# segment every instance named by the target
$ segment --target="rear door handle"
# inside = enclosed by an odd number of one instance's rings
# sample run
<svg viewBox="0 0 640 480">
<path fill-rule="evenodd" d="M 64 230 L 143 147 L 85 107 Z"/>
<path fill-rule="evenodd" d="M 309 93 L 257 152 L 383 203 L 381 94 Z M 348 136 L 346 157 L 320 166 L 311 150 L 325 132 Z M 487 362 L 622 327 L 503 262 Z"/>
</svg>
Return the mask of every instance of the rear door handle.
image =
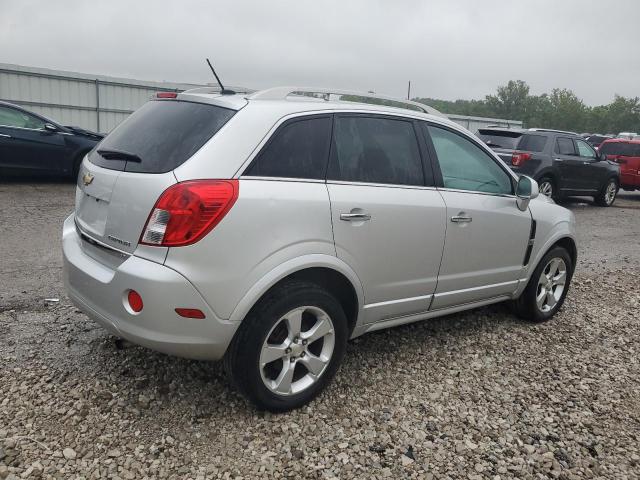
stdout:
<svg viewBox="0 0 640 480">
<path fill-rule="evenodd" d="M 563 162 L 564 160 L 560 158 L 554 158 L 554 161 L 559 162 Z"/>
<path fill-rule="evenodd" d="M 11 135 L 5 134 L 0 133 L 0 137 L 11 139 L 12 137 Z"/>
<path fill-rule="evenodd" d="M 362 213 L 343 213 L 341 214 L 340 215 L 340 220 L 345 221 L 355 222 L 360 221 L 368 221 L 372 218 L 370 214 Z"/>
<path fill-rule="evenodd" d="M 458 215 L 456 216 L 452 216 L 451 218 L 451 222 L 458 223 L 468 223 L 472 222 L 472 217 L 462 215 Z"/>
</svg>

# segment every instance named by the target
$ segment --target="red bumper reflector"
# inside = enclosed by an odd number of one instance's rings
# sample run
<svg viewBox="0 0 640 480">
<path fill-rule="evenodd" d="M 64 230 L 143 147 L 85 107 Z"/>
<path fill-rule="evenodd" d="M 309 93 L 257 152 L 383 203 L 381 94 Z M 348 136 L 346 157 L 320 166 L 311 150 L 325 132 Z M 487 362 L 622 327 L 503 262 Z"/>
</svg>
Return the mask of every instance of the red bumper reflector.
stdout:
<svg viewBox="0 0 640 480">
<path fill-rule="evenodd" d="M 205 315 L 202 311 L 198 309 L 188 308 L 176 308 L 175 311 L 179 316 L 187 318 L 200 319 L 204 319 Z"/>
<path fill-rule="evenodd" d="M 143 309 L 143 302 L 141 297 L 135 290 L 130 290 L 127 297 L 129 305 L 132 310 L 137 313 Z"/>
</svg>

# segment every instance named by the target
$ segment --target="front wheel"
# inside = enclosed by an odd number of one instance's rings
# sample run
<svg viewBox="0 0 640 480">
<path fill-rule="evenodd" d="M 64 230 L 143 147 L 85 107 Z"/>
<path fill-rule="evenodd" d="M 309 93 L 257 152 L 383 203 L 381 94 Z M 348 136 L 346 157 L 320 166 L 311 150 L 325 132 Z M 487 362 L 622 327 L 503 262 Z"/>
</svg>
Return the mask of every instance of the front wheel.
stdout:
<svg viewBox="0 0 640 480">
<path fill-rule="evenodd" d="M 601 206 L 607 207 L 612 206 L 616 198 L 618 191 L 618 182 L 614 179 L 610 179 L 603 187 L 601 191 L 595 198 L 596 203 Z"/>
<path fill-rule="evenodd" d="M 538 323 L 551 319 L 564 303 L 574 271 L 574 266 L 571 258 L 567 250 L 561 247 L 555 247 L 544 256 L 534 271 L 523 293 L 514 303 L 516 312 L 522 319 Z"/>
<path fill-rule="evenodd" d="M 267 294 L 252 310 L 243 322 L 225 356 L 225 366 L 231 380 L 244 395 L 259 408 L 275 412 L 287 411 L 305 405 L 318 395 L 332 380 L 340 364 L 345 351 L 348 334 L 347 319 L 339 302 L 327 291 L 312 283 L 295 281 L 283 284 Z"/>
</svg>

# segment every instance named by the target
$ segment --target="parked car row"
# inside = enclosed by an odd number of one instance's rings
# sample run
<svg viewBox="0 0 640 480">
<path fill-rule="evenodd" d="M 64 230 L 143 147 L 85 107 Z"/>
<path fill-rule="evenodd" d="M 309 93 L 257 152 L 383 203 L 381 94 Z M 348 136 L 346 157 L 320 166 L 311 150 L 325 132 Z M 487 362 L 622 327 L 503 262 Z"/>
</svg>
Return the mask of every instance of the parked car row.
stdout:
<svg viewBox="0 0 640 480">
<path fill-rule="evenodd" d="M 78 127 L 65 126 L 13 104 L 0 101 L 0 173 L 15 175 L 41 175 L 71 177 L 76 177 L 83 158 L 104 136 Z"/>
<path fill-rule="evenodd" d="M 610 206 L 614 203 L 620 184 L 620 166 L 605 155 L 596 151 L 585 139 L 575 133 L 555 130 L 539 129 L 526 129 L 516 130 L 510 129 L 487 128 L 478 130 L 478 136 L 501 157 L 514 172 L 530 176 L 538 182 L 540 192 L 556 200 L 570 196 L 592 196 L 600 206 Z"/>
</svg>

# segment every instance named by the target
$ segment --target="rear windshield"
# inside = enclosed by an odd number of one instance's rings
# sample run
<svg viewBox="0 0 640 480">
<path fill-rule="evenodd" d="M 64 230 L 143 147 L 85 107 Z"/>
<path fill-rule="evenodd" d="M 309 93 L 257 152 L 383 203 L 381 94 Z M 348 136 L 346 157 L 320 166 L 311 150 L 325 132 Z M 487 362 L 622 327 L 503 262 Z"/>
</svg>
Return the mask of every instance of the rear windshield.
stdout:
<svg viewBox="0 0 640 480">
<path fill-rule="evenodd" d="M 600 148 L 600 152 L 608 155 L 631 156 L 636 157 L 640 157 L 640 144 L 636 144 L 623 142 L 611 142 L 609 143 L 604 143 Z"/>
<path fill-rule="evenodd" d="M 510 149 L 515 149 L 522 134 L 519 132 L 509 131 L 478 130 L 478 137 L 486 144 L 490 147 Z"/>
<path fill-rule="evenodd" d="M 234 115 L 236 111 L 207 104 L 170 100 L 171 101 L 152 101 L 147 103 L 131 115 L 114 130 L 90 153 L 89 161 L 104 168 L 144 173 L 165 173 L 177 168 L 198 150 Z"/>
<path fill-rule="evenodd" d="M 522 135 L 522 137 L 516 149 L 531 152 L 542 152 L 545 148 L 547 140 L 547 136 L 528 134 Z"/>
</svg>

